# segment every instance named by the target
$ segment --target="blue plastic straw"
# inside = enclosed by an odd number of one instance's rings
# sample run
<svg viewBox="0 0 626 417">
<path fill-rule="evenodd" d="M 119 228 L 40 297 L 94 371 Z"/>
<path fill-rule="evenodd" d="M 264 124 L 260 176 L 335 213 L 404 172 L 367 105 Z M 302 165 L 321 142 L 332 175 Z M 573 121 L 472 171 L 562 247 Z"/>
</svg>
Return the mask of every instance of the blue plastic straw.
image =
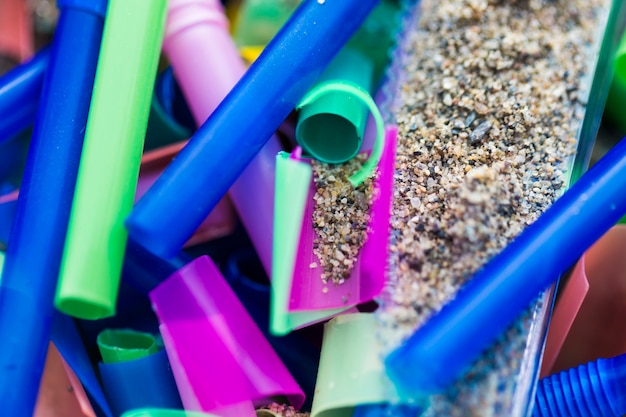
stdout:
<svg viewBox="0 0 626 417">
<path fill-rule="evenodd" d="M 53 302 L 60 262 L 72 199 L 95 72 L 106 6 L 106 0 L 59 0 L 61 14 L 52 47 L 49 66 L 47 70 L 18 203 L 17 212 L 8 244 L 0 294 L 0 337 L 2 341 L 0 352 L 0 409 L 7 416 L 32 416 L 46 356 L 53 313 Z"/>
<path fill-rule="evenodd" d="M 620 417 L 626 414 L 626 355 L 621 355 L 613 358 L 596 360 L 542 379 L 538 386 L 532 417 Z"/>
<path fill-rule="evenodd" d="M 126 222 L 130 235 L 155 254 L 167 257 L 175 255 L 270 137 L 314 83 L 324 68 L 364 20 L 379 0 L 350 0 L 332 1 L 306 0 L 302 4 L 220 105 L 200 128 L 187 145 L 135 207 Z"/>
<path fill-rule="evenodd" d="M 160 351 L 145 357 L 133 360 L 106 364 L 100 361 L 98 366 L 106 395 L 114 414 L 119 416 L 124 412 L 137 408 L 152 407 L 182 409 L 182 405 L 165 350 Z"/>
<path fill-rule="evenodd" d="M 402 345 L 389 355 L 386 361 L 389 374 L 401 390 L 414 394 L 440 392 L 452 384 L 491 343 L 512 323 L 540 292 L 551 284 L 626 213 L 626 139 L 623 139 L 584 175 L 534 223 L 525 229 L 520 236 L 495 257 L 466 284 L 462 287 L 458 294 Z"/>
<path fill-rule="evenodd" d="M 137 291 L 146 296 L 157 286 L 176 271 L 192 261 L 192 258 L 181 252 L 176 256 L 168 259 L 164 259 L 154 255 L 138 244 L 129 238 L 126 248 L 122 274 L 122 279 Z"/>
<path fill-rule="evenodd" d="M 35 117 L 40 97 L 45 71 L 48 65 L 50 53 L 49 48 L 44 48 L 29 61 L 15 68 L 0 78 L 0 144 L 10 139 L 31 125 Z"/>
</svg>

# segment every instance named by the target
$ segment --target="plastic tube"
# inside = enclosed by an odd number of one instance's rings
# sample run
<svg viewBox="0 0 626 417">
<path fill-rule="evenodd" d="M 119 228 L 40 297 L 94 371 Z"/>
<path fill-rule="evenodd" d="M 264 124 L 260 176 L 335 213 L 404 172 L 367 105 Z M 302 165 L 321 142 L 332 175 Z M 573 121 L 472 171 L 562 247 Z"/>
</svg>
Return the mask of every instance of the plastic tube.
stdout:
<svg viewBox="0 0 626 417">
<path fill-rule="evenodd" d="M 596 360 L 539 380 L 532 417 L 593 417 L 597 416 L 610 417 L 620 417 L 626 414 L 626 354 L 612 358 Z"/>
<path fill-rule="evenodd" d="M 100 362 L 98 366 L 103 383 L 105 393 L 115 415 L 119 416 L 126 411 L 146 407 L 182 408 L 182 405 L 165 350 L 161 350 L 135 359 L 118 361 L 113 363 L 106 363 Z"/>
<path fill-rule="evenodd" d="M 132 206 L 137 180 L 165 21 L 166 0 L 110 0 L 103 35 L 101 50 L 78 175 L 55 302 L 56 307 L 66 314 L 85 319 L 97 319 L 114 315 L 127 234 L 122 223 Z"/>
<path fill-rule="evenodd" d="M 358 0 L 326 1 L 308 0 L 302 4 L 229 94 L 192 138 L 188 144 L 136 206 L 126 222 L 129 232 L 140 243 L 156 254 L 167 256 L 174 255 L 269 139 L 273 133 L 319 76 L 321 72 L 379 1 L 375 0 Z"/>
<path fill-rule="evenodd" d="M 148 333 L 135 331 L 130 329 L 105 329 L 97 336 L 97 343 L 104 364 L 130 361 L 148 356 L 157 352 L 158 350 L 154 336 Z"/>
<path fill-rule="evenodd" d="M 0 407 L 4 414 L 13 416 L 32 415 L 47 351 L 53 314 L 53 299 L 70 208 L 101 38 L 106 0 L 60 1 L 61 15 L 53 43 L 41 99 L 14 221 L 8 245 L 0 295 L 0 336 L 3 341 L 0 357 Z M 39 56 L 33 71 L 43 73 L 45 54 Z"/>
<path fill-rule="evenodd" d="M 296 139 L 306 153 L 318 160 L 329 163 L 343 163 L 353 158 L 361 149 L 368 112 L 368 108 L 358 97 L 343 91 L 330 90 L 300 108 L 298 123 L 296 127 Z M 343 48 L 320 77 L 319 83 L 340 80 L 362 88 L 365 92 L 369 92 L 372 86 L 373 64 L 366 56 L 352 49 Z"/>
</svg>

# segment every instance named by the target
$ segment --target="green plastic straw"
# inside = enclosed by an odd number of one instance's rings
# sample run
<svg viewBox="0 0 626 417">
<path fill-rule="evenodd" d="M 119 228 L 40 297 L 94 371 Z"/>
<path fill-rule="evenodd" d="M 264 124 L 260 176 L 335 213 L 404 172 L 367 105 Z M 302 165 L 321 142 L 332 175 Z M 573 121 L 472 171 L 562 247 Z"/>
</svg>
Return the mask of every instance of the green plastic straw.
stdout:
<svg viewBox="0 0 626 417">
<path fill-rule="evenodd" d="M 140 332 L 129 329 L 105 329 L 97 336 L 97 344 L 102 357 L 103 362 L 106 364 L 129 361 L 142 358 L 158 352 L 158 347 L 154 336 L 148 333 Z"/>
<path fill-rule="evenodd" d="M 55 302 L 57 308 L 66 314 L 85 319 L 97 319 L 114 315 L 127 234 L 123 222 L 132 208 L 145 134 L 165 23 L 166 0 L 110 0 L 106 19 L 83 148 Z"/>
<path fill-rule="evenodd" d="M 285 335 L 294 329 L 341 312 L 351 307 L 330 310 L 290 312 L 288 308 L 292 285 L 292 280 L 301 228 L 312 174 L 312 169 L 310 164 L 291 159 L 289 154 L 281 151 L 276 158 L 276 181 L 275 194 L 274 237 L 272 263 L 272 286 L 270 316 L 270 332 L 275 335 Z"/>
<path fill-rule="evenodd" d="M 348 178 L 351 183 L 355 188 L 373 174 L 379 162 L 384 148 L 385 132 L 385 127 L 383 118 L 376 104 L 370 94 L 360 86 L 348 81 L 344 81 L 334 80 L 320 83 L 311 90 L 300 103 L 298 107 L 302 108 L 329 92 L 336 92 L 341 91 L 352 95 L 363 102 L 371 112 L 376 125 L 376 139 L 374 146 L 368 159 L 363 165 L 360 170 Z"/>
</svg>

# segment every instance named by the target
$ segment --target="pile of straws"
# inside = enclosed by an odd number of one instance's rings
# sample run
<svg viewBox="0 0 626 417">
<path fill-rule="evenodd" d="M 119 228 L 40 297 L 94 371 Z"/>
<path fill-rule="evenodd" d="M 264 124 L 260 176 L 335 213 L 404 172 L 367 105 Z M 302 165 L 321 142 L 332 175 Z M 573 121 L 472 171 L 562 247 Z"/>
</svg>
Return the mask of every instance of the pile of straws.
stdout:
<svg viewBox="0 0 626 417">
<path fill-rule="evenodd" d="M 371 111 L 376 121 L 376 138 L 370 145 L 369 161 L 351 180 L 356 185 L 378 170 L 379 207 L 389 208 L 389 182 L 393 165 L 394 128 L 386 126 L 370 94 L 378 85 L 386 64 L 371 64 L 369 77 L 355 77 L 354 61 L 343 48 L 371 14 L 417 7 L 412 1 L 326 0 L 242 2 L 235 33 L 240 49 L 231 38 L 223 5 L 213 0 L 57 0 L 59 15 L 52 42 L 31 58 L 25 52 L 16 59 L 26 61 L 0 78 L 0 157 L 3 163 L 0 202 L 0 238 L 6 245 L 0 292 L 0 408 L 5 416 L 29 416 L 36 407 L 43 372 L 56 359 L 63 367 L 81 415 L 118 416 L 296 416 L 312 389 L 320 360 L 312 415 L 417 416 L 426 408 L 423 399 L 449 385 L 541 291 L 545 289 L 626 211 L 626 141 L 619 144 L 554 204 L 543 216 L 473 278 L 461 293 L 383 362 L 377 353 L 373 315 L 357 312 L 358 301 L 347 306 L 327 305 L 322 313 L 303 310 L 289 315 L 289 287 L 270 291 L 286 305 L 273 305 L 269 316 L 269 286 L 250 277 L 277 274 L 277 245 L 283 219 L 301 223 L 310 176 L 302 167 L 302 151 L 326 162 L 343 162 L 364 149 L 365 116 L 353 116 L 357 146 L 339 151 L 309 136 L 302 124 L 314 115 L 330 113 L 350 119 L 352 110 L 320 108 L 313 101 L 330 89 L 362 102 L 356 113 Z M 255 37 L 246 32 L 246 16 L 254 6 L 266 11 L 270 29 Z M 384 252 L 363 263 L 383 267 L 371 280 L 365 301 L 377 296 L 384 283 Z M 34 122 L 21 180 L 13 180 L 26 144 L 16 139 Z M 322 353 L 316 326 L 279 338 L 275 337 L 339 314 L 326 326 Z M 392 45 L 384 39 L 368 58 L 385 61 Z M 300 184 L 274 201 L 274 183 Z M 342 392 L 333 382 L 349 375 L 355 385 Z M 299 145 L 289 157 L 283 152 L 295 130 Z M 373 233 L 385 247 L 388 227 L 384 222 Z M 161 51 L 173 67 L 157 73 Z M 293 252 L 298 244 L 297 234 L 280 247 Z M 341 82 L 329 83 L 329 68 L 339 69 Z M 9 2 L 25 8 L 21 1 L 0 0 L 0 19 Z M 298 126 L 290 129 L 290 114 L 300 108 Z M 233 205 L 247 233 L 236 229 Z M 595 367 L 608 374 L 613 362 L 603 362 Z M 258 274 L 246 270 L 259 257 Z M 255 251 L 239 243 L 249 236 Z M 209 247 L 197 244 L 222 237 Z M 241 55 L 253 62 L 247 70 Z"/>
</svg>

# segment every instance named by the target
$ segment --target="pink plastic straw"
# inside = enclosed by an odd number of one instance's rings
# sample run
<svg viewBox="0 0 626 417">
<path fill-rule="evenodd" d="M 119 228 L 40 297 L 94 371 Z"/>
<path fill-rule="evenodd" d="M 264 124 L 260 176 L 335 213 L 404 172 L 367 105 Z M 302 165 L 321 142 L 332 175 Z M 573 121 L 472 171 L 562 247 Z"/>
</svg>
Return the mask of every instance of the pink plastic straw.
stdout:
<svg viewBox="0 0 626 417">
<path fill-rule="evenodd" d="M 388 127 L 386 131 L 386 144 L 379 166 L 380 175 L 375 183 L 375 199 L 371 207 L 371 217 L 368 228 L 371 232 L 358 257 L 352 273 L 343 285 L 324 284 L 321 278 L 322 267 L 310 268 L 313 263 L 319 265 L 319 261 L 313 251 L 313 241 L 316 235 L 312 225 L 312 216 L 314 208 L 314 187 L 312 183 L 309 193 L 309 202 L 306 208 L 301 232 L 296 265 L 294 270 L 289 311 L 307 311 L 339 308 L 358 304 L 372 300 L 382 292 L 386 277 L 386 268 L 390 227 L 390 216 L 397 131 L 397 127 Z M 328 289 L 325 293 L 324 288 Z"/>
<path fill-rule="evenodd" d="M 217 0 L 169 0 L 168 9 L 168 17 L 163 48 L 171 62 L 177 79 L 180 84 L 197 124 L 201 125 L 214 110 L 246 71 L 245 65 L 228 31 L 228 25 L 221 3 Z M 235 206 L 268 275 L 271 271 L 274 185 L 275 158 L 280 149 L 278 138 L 273 136 L 231 188 L 229 194 Z"/>
<path fill-rule="evenodd" d="M 252 402 L 258 404 L 270 402 L 271 397 L 285 396 L 292 405 L 298 408 L 303 404 L 304 394 L 211 260 L 204 256 L 193 261 L 175 273 L 150 293 L 153 306 L 161 324 L 160 329 L 180 395 L 185 409 L 209 412 Z"/>
</svg>

